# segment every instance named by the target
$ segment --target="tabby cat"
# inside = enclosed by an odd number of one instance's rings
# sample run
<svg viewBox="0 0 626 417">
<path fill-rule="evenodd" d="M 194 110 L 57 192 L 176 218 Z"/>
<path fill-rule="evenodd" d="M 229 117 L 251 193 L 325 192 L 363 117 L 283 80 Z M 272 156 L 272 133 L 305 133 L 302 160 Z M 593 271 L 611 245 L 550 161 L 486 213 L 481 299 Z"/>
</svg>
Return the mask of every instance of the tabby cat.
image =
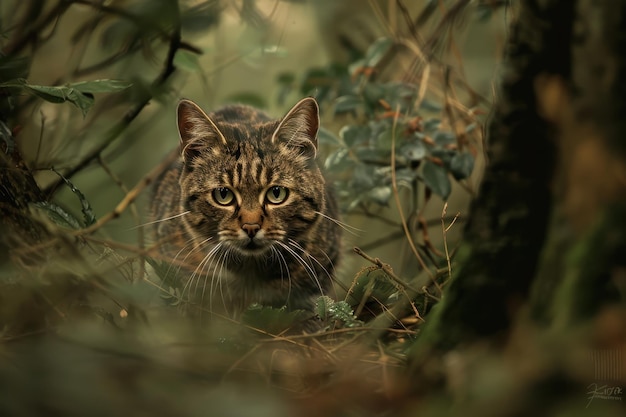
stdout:
<svg viewBox="0 0 626 417">
<path fill-rule="evenodd" d="M 316 298 L 330 290 L 338 254 L 340 231 L 337 221 L 337 205 L 316 163 L 319 116 L 318 106 L 314 98 L 303 98 L 280 120 L 274 120 L 254 108 L 241 105 L 227 106 L 208 115 L 192 101 L 180 100 L 177 111 L 181 155 L 157 181 L 151 207 L 161 251 L 178 274 L 184 297 L 208 305 L 211 309 L 236 316 L 253 303 L 269 306 L 312 311 Z"/>
</svg>

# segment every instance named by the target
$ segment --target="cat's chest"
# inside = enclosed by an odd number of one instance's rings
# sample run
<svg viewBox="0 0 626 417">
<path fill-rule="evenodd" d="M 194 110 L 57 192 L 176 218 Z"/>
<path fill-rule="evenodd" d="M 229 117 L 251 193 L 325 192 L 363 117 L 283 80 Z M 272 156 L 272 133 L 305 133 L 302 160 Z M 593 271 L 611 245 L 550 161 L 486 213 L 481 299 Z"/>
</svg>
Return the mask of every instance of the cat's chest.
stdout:
<svg viewBox="0 0 626 417">
<path fill-rule="evenodd" d="M 247 261 L 232 262 L 224 268 L 219 277 L 220 297 L 224 297 L 229 300 L 227 303 L 243 309 L 252 304 L 257 303 L 263 305 L 280 307 L 289 303 L 294 295 L 289 289 L 297 286 L 295 282 L 296 276 L 286 266 L 279 263 L 275 263 L 270 260 L 266 262 L 259 262 L 259 260 Z"/>
<path fill-rule="evenodd" d="M 267 286 L 271 287 L 275 287 L 277 283 L 279 284 L 281 280 L 285 280 L 291 277 L 289 266 L 275 259 L 271 255 L 266 258 L 242 259 L 232 259 L 226 267 L 228 271 L 223 278 L 231 285 L 245 287 L 252 289 L 263 288 Z"/>
</svg>

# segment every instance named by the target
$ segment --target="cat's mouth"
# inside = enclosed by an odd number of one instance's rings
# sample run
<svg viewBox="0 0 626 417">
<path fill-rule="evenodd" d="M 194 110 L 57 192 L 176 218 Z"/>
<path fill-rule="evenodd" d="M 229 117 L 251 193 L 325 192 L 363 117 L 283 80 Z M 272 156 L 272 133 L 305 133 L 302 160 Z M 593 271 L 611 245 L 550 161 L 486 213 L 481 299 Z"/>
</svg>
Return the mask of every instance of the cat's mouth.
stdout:
<svg viewBox="0 0 626 417">
<path fill-rule="evenodd" d="M 253 255 L 257 255 L 261 254 L 270 248 L 271 245 L 267 241 L 263 241 L 254 238 L 250 239 L 240 240 L 233 242 L 239 251 L 245 254 Z"/>
<path fill-rule="evenodd" d="M 250 239 L 250 240 L 246 245 L 245 243 L 244 248 L 245 250 L 254 251 L 261 249 L 264 249 L 264 247 L 254 240 Z"/>
</svg>

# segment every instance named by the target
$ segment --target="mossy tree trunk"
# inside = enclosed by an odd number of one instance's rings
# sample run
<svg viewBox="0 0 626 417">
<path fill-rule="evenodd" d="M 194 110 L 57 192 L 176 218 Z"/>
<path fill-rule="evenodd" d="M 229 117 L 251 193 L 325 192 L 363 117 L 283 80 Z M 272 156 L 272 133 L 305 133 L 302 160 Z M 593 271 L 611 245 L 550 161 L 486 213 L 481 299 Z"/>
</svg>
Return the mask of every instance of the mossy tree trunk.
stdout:
<svg viewBox="0 0 626 417">
<path fill-rule="evenodd" d="M 444 377 L 437 364 L 443 353 L 477 343 L 498 346 L 505 344 L 519 312 L 531 310 L 534 321 L 544 326 L 581 324 L 581 320 L 590 318 L 608 304 L 623 301 L 624 294 L 618 291 L 626 282 L 626 170 L 625 75 L 626 57 L 622 53 L 625 45 L 626 1 L 556 0 L 522 0 L 508 40 L 499 92 L 488 129 L 487 167 L 479 196 L 473 203 L 463 241 L 457 256 L 453 280 L 447 289 L 443 301 L 431 314 L 415 347 L 412 358 L 415 372 L 430 374 L 435 379 Z"/>
</svg>

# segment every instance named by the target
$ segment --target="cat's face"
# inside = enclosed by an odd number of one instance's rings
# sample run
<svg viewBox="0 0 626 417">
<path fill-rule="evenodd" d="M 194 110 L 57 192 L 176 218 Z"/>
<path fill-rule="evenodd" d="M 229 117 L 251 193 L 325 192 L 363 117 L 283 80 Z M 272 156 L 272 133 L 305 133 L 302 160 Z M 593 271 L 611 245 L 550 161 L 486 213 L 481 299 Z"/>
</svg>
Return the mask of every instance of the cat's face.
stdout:
<svg viewBox="0 0 626 417">
<path fill-rule="evenodd" d="M 316 150 L 316 135 L 319 121 L 317 104 L 311 98 L 300 101 L 281 121 L 266 120 L 252 109 L 242 106 L 230 107 L 226 111 L 208 116 L 193 103 L 183 100 L 179 106 L 178 119 L 184 165 L 181 176 L 182 209 L 189 212 L 184 218 L 186 226 L 200 244 L 206 240 L 208 248 L 220 243 L 244 256 L 265 256 L 272 248 L 289 247 L 307 240 L 313 227 L 320 219 L 320 212 L 324 211 L 324 180 L 314 161 Z"/>
</svg>

